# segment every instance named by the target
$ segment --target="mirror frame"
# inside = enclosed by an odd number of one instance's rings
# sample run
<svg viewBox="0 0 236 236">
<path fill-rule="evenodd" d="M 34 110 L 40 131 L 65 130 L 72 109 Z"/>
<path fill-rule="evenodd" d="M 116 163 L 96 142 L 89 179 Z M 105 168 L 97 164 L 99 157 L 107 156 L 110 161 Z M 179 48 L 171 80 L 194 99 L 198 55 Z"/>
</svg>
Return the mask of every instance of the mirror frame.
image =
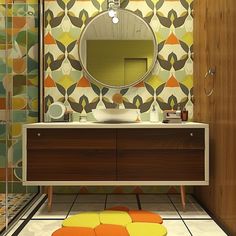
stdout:
<svg viewBox="0 0 236 236">
<path fill-rule="evenodd" d="M 119 89 L 123 89 L 131 87 L 136 85 L 141 82 L 149 76 L 153 70 L 155 66 L 156 65 L 158 52 L 157 51 L 157 43 L 155 34 L 153 30 L 149 24 L 145 21 L 146 20 L 133 12 L 133 11 L 125 9 L 118 8 L 118 11 L 121 11 L 126 12 L 135 16 L 139 18 L 149 29 L 152 35 L 153 40 L 154 52 L 153 57 L 153 61 L 151 65 L 144 75 L 137 80 L 133 83 L 126 85 L 117 86 L 115 85 L 108 85 L 101 82 L 92 76 L 89 72 L 86 67 L 82 62 L 82 57 L 80 48 L 81 46 L 80 41 L 81 43 L 81 38 L 83 41 L 83 36 L 85 33 L 87 28 L 95 21 L 97 17 L 101 17 L 103 15 L 108 14 L 108 10 L 103 11 L 92 18 L 88 23 L 83 29 L 80 35 L 78 42 L 79 46 L 78 49 L 79 55 L 79 59 L 82 69 L 84 76 L 90 81 L 108 88 Z"/>
</svg>

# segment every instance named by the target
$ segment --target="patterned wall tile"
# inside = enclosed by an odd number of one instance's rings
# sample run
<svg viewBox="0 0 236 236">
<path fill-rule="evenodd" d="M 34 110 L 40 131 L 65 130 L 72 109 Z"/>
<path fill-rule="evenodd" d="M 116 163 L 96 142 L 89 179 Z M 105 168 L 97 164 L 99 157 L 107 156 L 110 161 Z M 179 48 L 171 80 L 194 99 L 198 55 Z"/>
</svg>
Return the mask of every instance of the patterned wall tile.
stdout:
<svg viewBox="0 0 236 236">
<path fill-rule="evenodd" d="M 0 167 L 8 167 L 10 173 L 8 181 L 10 192 L 15 190 L 24 193 L 27 189 L 20 181 L 22 173 L 22 125 L 26 123 L 38 122 L 38 64 L 38 1 L 34 0 L 14 0 L 14 2 L 9 0 L 7 5 L 2 1 L 0 5 L 0 120 L 6 121 L 6 114 L 10 108 L 10 116 L 8 122 L 9 129 L 6 136 L 6 124 L 0 124 L 0 149 L 1 163 Z M 0 181 L 6 181 L 3 177 Z M 17 187 L 15 187 L 15 182 Z"/>
<path fill-rule="evenodd" d="M 155 103 L 159 105 L 159 111 L 166 109 L 176 109 L 179 104 L 182 107 L 186 106 L 189 111 L 191 119 L 193 105 L 191 100 L 193 81 L 193 60 L 192 62 L 193 37 L 192 0 L 177 0 L 173 1 L 161 0 L 121 1 L 121 7 L 128 9 L 145 18 L 152 28 L 156 36 L 158 44 L 158 61 L 152 74 L 152 76 L 139 85 L 118 91 L 97 85 L 86 80 L 83 76 L 78 56 L 78 48 L 77 41 L 82 30 L 91 17 L 106 9 L 106 1 L 99 1 L 95 0 L 87 1 L 73 0 L 69 1 L 57 0 L 45 1 L 45 39 L 44 37 L 45 49 L 44 55 L 45 63 L 45 76 L 44 80 L 45 90 L 45 112 L 52 102 L 56 101 L 60 101 L 75 112 L 83 112 L 90 113 L 93 108 L 100 107 L 113 107 L 111 99 L 112 95 L 116 92 L 121 92 L 124 97 L 124 101 L 123 106 L 127 108 L 140 108 L 141 113 L 149 113 L 152 104 Z M 86 83 L 86 87 L 82 86 Z"/>
</svg>

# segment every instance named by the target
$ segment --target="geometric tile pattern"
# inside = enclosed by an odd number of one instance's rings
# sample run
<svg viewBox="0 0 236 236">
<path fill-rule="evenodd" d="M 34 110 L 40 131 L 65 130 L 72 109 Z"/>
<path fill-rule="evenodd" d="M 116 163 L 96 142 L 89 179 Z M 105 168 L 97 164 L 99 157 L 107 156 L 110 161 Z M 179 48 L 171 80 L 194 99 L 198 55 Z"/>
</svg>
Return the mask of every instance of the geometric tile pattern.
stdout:
<svg viewBox="0 0 236 236">
<path fill-rule="evenodd" d="M 0 119 L 5 122 L 0 123 L 0 154 L 1 160 L 8 156 L 7 164 L 9 169 L 8 173 L 13 173 L 7 177 L 9 181 L 15 181 L 19 182 L 21 180 L 22 156 L 21 157 L 22 149 L 22 124 L 36 122 L 38 121 L 38 35 L 38 0 L 29 0 L 25 1 L 19 0 L 12 1 L 8 0 L 8 4 L 0 4 L 0 20 L 1 24 L 0 29 L 0 69 Z M 0 162 L 0 168 L 4 168 L 6 163 Z M 9 122 L 7 127 L 5 121 Z M 5 181 L 1 177 L 0 181 Z"/>
<path fill-rule="evenodd" d="M 135 1 L 129 0 L 121 1 L 121 8 L 128 9 L 143 17 L 151 26 L 155 34 L 158 44 L 158 59 L 151 77 L 135 86 L 117 91 L 117 89 L 111 89 L 90 83 L 83 75 L 81 69 L 81 65 L 78 56 L 78 48 L 77 41 L 86 23 L 94 16 L 106 8 L 106 0 L 99 1 L 95 0 L 86 1 L 80 0 L 51 0 L 45 2 L 45 28 L 44 41 L 45 49 L 44 53 L 45 65 L 45 76 L 44 80 L 45 96 L 45 111 L 47 111 L 49 105 L 55 101 L 60 101 L 75 112 L 90 114 L 92 109 L 99 107 L 110 108 L 114 106 L 111 99 L 114 92 L 120 92 L 124 97 L 123 107 L 130 108 L 139 108 L 143 117 L 149 113 L 153 103 L 155 102 L 160 112 L 165 109 L 177 108 L 177 106 L 186 107 L 192 117 L 193 104 L 191 99 L 193 90 L 193 17 L 192 13 L 193 5 L 193 0 L 145 0 Z"/>
<path fill-rule="evenodd" d="M 22 176 L 22 124 L 36 122 L 38 121 L 38 0 L 10 0 L 4 1 L 0 0 L 0 5 L 0 192 L 5 194 L 6 178 L 7 176 L 8 192 L 8 200 L 10 204 L 7 210 L 8 220 L 10 220 L 29 199 L 26 195 L 18 195 L 15 193 L 24 193 L 28 191 L 27 187 L 23 187 L 21 182 Z M 13 198 L 16 199 L 13 205 Z"/>
</svg>

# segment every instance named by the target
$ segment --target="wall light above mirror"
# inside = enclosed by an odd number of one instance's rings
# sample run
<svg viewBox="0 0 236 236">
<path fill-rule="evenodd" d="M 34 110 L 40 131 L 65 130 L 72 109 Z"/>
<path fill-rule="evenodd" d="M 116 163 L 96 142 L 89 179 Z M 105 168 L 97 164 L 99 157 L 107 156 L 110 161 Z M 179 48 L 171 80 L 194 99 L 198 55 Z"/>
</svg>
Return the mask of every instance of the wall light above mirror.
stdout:
<svg viewBox="0 0 236 236">
<path fill-rule="evenodd" d="M 155 65 L 157 57 L 157 48 L 155 36 L 150 26 L 146 23 L 144 19 L 130 11 L 118 8 L 116 10 L 116 16 L 120 21 L 116 24 L 113 23 L 113 18 L 109 16 L 109 10 L 101 13 L 93 18 L 86 26 L 81 34 L 79 41 L 79 54 L 80 60 L 85 76 L 92 81 L 107 87 L 116 88 L 124 88 L 132 86 L 140 82 L 150 74 Z"/>
<path fill-rule="evenodd" d="M 119 22 L 119 19 L 117 15 L 117 10 L 120 6 L 120 1 L 118 0 L 108 0 L 108 14 L 111 18 L 113 23 L 116 24 Z"/>
</svg>

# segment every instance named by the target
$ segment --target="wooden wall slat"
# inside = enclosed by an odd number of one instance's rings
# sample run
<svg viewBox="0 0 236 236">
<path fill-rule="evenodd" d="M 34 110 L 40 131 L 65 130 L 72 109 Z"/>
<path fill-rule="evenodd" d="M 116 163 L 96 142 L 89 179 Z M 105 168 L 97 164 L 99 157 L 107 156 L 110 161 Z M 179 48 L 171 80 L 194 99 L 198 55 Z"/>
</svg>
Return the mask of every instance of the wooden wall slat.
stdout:
<svg viewBox="0 0 236 236">
<path fill-rule="evenodd" d="M 194 115 L 194 120 L 209 123 L 210 131 L 210 187 L 195 187 L 195 194 L 201 202 L 216 218 L 229 233 L 229 235 L 236 236 L 236 203 L 235 205 L 236 194 L 236 110 L 234 105 L 236 101 L 236 32 L 235 24 L 236 22 L 236 7 L 235 0 L 221 1 L 223 0 L 194 0 L 194 9 L 195 13 L 194 26 L 194 94 L 195 98 Z M 204 82 L 204 76 L 208 68 L 216 66 L 215 87 L 212 97 L 206 97 L 203 92 Z"/>
</svg>

